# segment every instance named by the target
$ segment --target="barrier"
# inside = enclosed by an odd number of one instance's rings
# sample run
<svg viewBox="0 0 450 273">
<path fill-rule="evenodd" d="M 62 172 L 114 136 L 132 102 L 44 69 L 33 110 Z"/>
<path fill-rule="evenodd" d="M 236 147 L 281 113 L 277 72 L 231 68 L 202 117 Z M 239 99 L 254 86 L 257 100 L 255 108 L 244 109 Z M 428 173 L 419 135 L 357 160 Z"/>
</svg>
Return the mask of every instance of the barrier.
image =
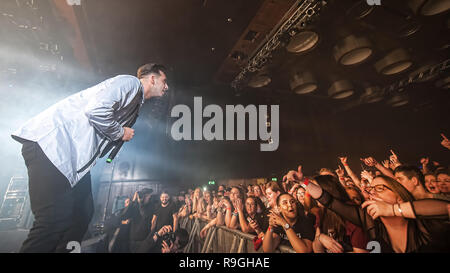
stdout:
<svg viewBox="0 0 450 273">
<path fill-rule="evenodd" d="M 189 238 L 188 243 L 184 249 L 184 253 L 263 253 L 262 246 L 256 251 L 254 248 L 253 239 L 255 235 L 241 232 L 241 231 L 230 229 L 224 226 L 216 226 L 209 229 L 205 238 L 200 238 L 200 232 L 208 222 L 205 220 L 197 218 L 189 219 L 189 217 L 183 217 L 180 221 L 180 227 L 186 229 L 189 233 Z M 275 252 L 282 253 L 296 253 L 290 246 L 280 245 Z"/>
</svg>

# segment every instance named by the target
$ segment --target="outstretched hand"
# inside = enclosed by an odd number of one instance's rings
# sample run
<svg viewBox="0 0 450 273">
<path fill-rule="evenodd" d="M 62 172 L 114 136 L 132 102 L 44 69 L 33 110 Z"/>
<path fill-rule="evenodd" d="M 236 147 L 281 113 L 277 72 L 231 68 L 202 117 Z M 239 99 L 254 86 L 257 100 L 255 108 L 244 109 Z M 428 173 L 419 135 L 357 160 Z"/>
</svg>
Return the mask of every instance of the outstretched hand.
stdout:
<svg viewBox="0 0 450 273">
<path fill-rule="evenodd" d="M 450 141 L 442 132 L 441 135 L 443 139 L 441 143 L 441 145 L 448 149 L 450 149 Z"/>
<path fill-rule="evenodd" d="M 343 170 L 339 164 L 338 169 L 335 170 L 335 171 L 338 176 L 339 177 L 343 177 L 345 174 L 344 168 Z"/>
<path fill-rule="evenodd" d="M 360 160 L 362 160 L 367 166 L 372 167 L 373 167 L 379 163 L 372 157 L 368 157 L 366 158 L 360 158 Z"/>
<path fill-rule="evenodd" d="M 366 201 L 361 205 L 363 209 L 367 207 L 367 213 L 374 219 L 375 219 L 381 216 L 394 216 L 393 213 L 392 208 L 392 204 L 389 204 L 378 198 L 374 200 L 370 200 Z"/>
<path fill-rule="evenodd" d="M 394 169 L 402 164 L 400 162 L 398 159 L 398 156 L 392 151 L 394 150 L 390 150 L 391 154 L 390 158 L 390 162 L 391 162 L 394 168 Z"/>
</svg>

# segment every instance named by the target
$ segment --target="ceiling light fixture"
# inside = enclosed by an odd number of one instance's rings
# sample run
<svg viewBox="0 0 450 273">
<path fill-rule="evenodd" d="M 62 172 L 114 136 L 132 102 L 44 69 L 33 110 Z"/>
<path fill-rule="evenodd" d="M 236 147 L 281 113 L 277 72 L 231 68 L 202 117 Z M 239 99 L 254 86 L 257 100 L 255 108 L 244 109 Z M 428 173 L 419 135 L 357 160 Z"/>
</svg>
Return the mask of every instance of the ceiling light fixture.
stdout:
<svg viewBox="0 0 450 273">
<path fill-rule="evenodd" d="M 334 82 L 331 86 L 328 91 L 328 94 L 331 98 L 336 99 L 342 99 L 346 98 L 350 96 L 354 93 L 354 89 L 352 84 L 349 81 L 345 80 L 339 80 Z"/>
<path fill-rule="evenodd" d="M 314 77 L 311 73 L 307 72 L 302 72 L 304 73 L 295 73 L 292 77 L 290 81 L 290 86 L 292 91 L 297 94 L 305 94 L 310 93 L 316 90 L 317 90 L 318 86 L 316 81 Z"/>
<path fill-rule="evenodd" d="M 372 47 L 370 42 L 367 38 L 363 37 L 358 37 L 351 35 L 345 38 L 338 43 L 334 48 L 334 56 L 337 62 L 343 65 L 353 65 L 358 64 L 368 59 L 373 52 Z"/>
<path fill-rule="evenodd" d="M 315 32 L 311 30 L 306 30 L 300 32 L 296 34 L 291 38 L 289 43 L 286 47 L 287 51 L 288 51 L 292 53 L 302 53 L 307 52 L 315 48 L 315 47 L 318 43 L 319 39 L 319 35 Z"/>
<path fill-rule="evenodd" d="M 355 19 L 359 20 L 367 16 L 374 10 L 375 6 L 373 5 L 368 5 L 367 2 L 368 1 L 362 0 L 356 3 L 347 10 L 347 16 Z"/>
<path fill-rule="evenodd" d="M 266 86 L 271 82 L 271 78 L 269 75 L 269 73 L 267 67 L 265 67 L 253 75 L 248 83 L 248 86 L 254 88 L 260 88 Z"/>
<path fill-rule="evenodd" d="M 426 16 L 430 16 L 439 14 L 444 12 L 450 9 L 450 1 L 446 0 L 409 0 L 408 4 L 409 6 L 415 14 Z"/>
<path fill-rule="evenodd" d="M 365 103 L 375 103 L 381 101 L 383 98 L 383 93 L 380 87 L 376 86 L 371 86 L 366 88 L 363 94 L 361 96 L 362 101 Z"/>
<path fill-rule="evenodd" d="M 399 107 L 408 104 L 409 100 L 408 96 L 407 95 L 403 95 L 397 94 L 399 95 L 395 95 L 386 102 L 386 103 L 392 107 Z"/>
<path fill-rule="evenodd" d="M 374 65 L 377 72 L 386 75 L 391 75 L 399 73 L 404 71 L 409 68 L 413 64 L 410 57 L 406 50 L 400 48 L 392 51 L 380 60 Z"/>
</svg>

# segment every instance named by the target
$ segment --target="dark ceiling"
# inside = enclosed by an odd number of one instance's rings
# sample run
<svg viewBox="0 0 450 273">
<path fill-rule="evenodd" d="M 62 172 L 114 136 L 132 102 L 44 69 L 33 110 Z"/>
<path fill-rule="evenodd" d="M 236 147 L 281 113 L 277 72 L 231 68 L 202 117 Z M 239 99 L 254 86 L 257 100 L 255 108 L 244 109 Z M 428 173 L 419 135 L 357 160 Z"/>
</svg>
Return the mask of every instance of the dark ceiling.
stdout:
<svg viewBox="0 0 450 273">
<path fill-rule="evenodd" d="M 448 70 L 424 82 L 411 84 L 382 94 L 383 100 L 372 104 L 364 103 L 360 97 L 368 86 L 386 87 L 408 77 L 414 71 L 424 66 L 445 61 L 449 55 L 449 11 L 433 16 L 419 16 L 408 5 L 409 1 L 383 1 L 362 18 L 355 18 L 358 11 L 367 11 L 369 7 L 365 1 L 337 0 L 320 2 L 327 3 L 305 27 L 319 34 L 319 43 L 309 52 L 298 54 L 288 52 L 285 47 L 293 37 L 285 36 L 282 44 L 274 51 L 266 67 L 270 83 L 262 88 L 251 88 L 245 84 L 255 75 L 250 73 L 239 90 L 231 88 L 231 82 L 247 64 L 255 52 L 273 32 L 289 10 L 302 1 L 286 0 L 126 0 L 81 0 L 81 5 L 69 7 L 59 0 L 40 0 L 38 13 L 48 15 L 44 36 L 60 42 L 60 51 L 66 63 L 81 67 L 96 78 L 85 82 L 84 86 L 118 74 L 134 74 L 138 66 L 149 61 L 162 63 L 170 68 L 170 92 L 165 98 L 148 103 L 137 126 L 142 133 L 135 143 L 130 143 L 124 153 L 135 153 L 162 160 L 157 164 L 145 166 L 155 179 L 193 182 L 210 178 L 261 177 L 280 174 L 302 161 L 309 170 L 325 167 L 336 168 L 338 155 L 350 155 L 353 164 L 359 166 L 358 157 L 374 155 L 381 160 L 387 156 L 389 149 L 394 149 L 407 161 L 414 163 L 423 155 L 433 155 L 439 161 L 449 160 L 440 147 L 440 131 L 450 134 L 449 119 L 449 90 L 436 87 L 436 82 L 449 77 Z M 182 103 L 192 106 L 194 96 L 203 96 L 203 104 L 264 105 L 276 104 L 280 105 L 280 146 L 276 152 L 259 152 L 259 141 L 175 141 L 170 138 L 170 127 L 173 119 L 168 118 L 172 106 Z M 338 64 L 333 54 L 334 46 L 351 34 L 369 39 L 373 55 L 360 64 L 348 66 Z M 404 48 L 413 64 L 405 71 L 392 75 L 381 75 L 373 65 L 396 48 Z M 293 74 L 306 71 L 313 73 L 319 88 L 313 93 L 301 95 L 293 93 L 289 84 Z M 345 79 L 353 84 L 354 95 L 340 100 L 329 98 L 328 90 L 334 80 Z M 2 25 L 9 25 L 4 34 L 15 37 L 11 45 L 21 44 L 22 52 L 33 52 L 31 39 L 7 32 L 16 27 L 3 17 Z M 409 95 L 409 103 L 397 108 L 386 105 L 387 100 L 400 93 Z M 37 15 L 15 7 L 16 1 L 1 2 L 11 13 L 18 12 L 29 18 Z M 400 35 L 405 24 L 414 23 L 420 26 L 418 31 L 408 36 Z M 12 61 L 2 65 L 3 70 L 12 65 Z M 70 81 L 70 75 L 63 74 L 61 78 Z"/>
<path fill-rule="evenodd" d="M 156 62 L 163 63 L 174 72 L 174 82 L 182 86 L 191 85 L 196 86 L 209 84 L 215 72 L 257 11 L 263 0 L 250 0 L 242 1 L 238 0 L 226 1 L 206 0 L 158 1 L 136 0 L 129 1 L 115 0 L 97 0 L 95 1 L 84 1 L 80 7 L 79 17 L 87 20 L 83 29 L 91 49 L 90 54 L 98 70 L 105 75 L 112 75 L 122 73 L 135 73 L 136 67 L 146 62 Z"/>
</svg>

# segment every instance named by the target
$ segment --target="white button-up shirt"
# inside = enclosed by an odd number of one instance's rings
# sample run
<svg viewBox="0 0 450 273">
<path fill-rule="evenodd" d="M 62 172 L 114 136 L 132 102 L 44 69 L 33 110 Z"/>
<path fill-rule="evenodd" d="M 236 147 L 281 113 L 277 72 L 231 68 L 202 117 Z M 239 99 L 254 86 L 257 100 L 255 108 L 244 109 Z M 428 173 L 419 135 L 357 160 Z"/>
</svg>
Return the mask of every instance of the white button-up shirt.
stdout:
<svg viewBox="0 0 450 273">
<path fill-rule="evenodd" d="M 72 187 L 95 165 L 95 159 L 90 166 L 80 173 L 76 172 L 92 159 L 99 148 L 101 141 L 105 138 L 110 141 L 115 141 L 121 139 L 124 133 L 123 124 L 118 122 L 136 108 L 136 103 L 131 103 L 142 87 L 138 78 L 128 75 L 120 75 L 104 81 L 94 86 L 72 95 L 55 104 L 29 120 L 19 129 L 12 133 L 12 137 L 19 142 L 26 140 L 37 142 L 47 157 L 68 180 Z M 142 99 L 133 101 L 139 103 L 138 110 L 144 101 L 144 96 L 142 91 Z"/>
</svg>

